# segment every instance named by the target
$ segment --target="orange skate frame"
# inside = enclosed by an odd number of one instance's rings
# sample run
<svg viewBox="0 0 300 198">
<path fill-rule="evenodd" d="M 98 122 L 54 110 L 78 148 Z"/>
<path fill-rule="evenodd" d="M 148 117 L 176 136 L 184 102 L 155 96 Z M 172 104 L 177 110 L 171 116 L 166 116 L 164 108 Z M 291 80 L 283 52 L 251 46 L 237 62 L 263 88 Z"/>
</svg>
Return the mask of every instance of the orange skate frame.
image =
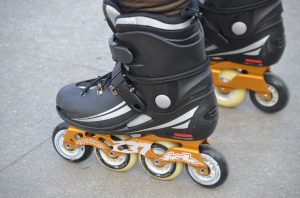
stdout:
<svg viewBox="0 0 300 198">
<path fill-rule="evenodd" d="M 145 156 L 151 159 L 155 160 L 158 166 L 163 166 L 168 163 L 179 162 L 193 166 L 198 173 L 206 177 L 209 173 L 209 169 L 203 160 L 199 152 L 199 148 L 201 144 L 208 144 L 207 139 L 196 141 L 190 141 L 171 139 L 158 137 L 154 135 L 142 135 L 136 138 L 134 137 L 130 137 L 128 141 L 126 140 L 117 141 L 113 140 L 110 135 L 92 134 L 81 130 L 71 126 L 66 132 L 64 139 L 64 147 L 68 150 L 73 150 L 81 146 L 89 145 L 97 148 L 104 152 L 108 157 L 114 158 L 119 156 L 125 153 L 126 154 L 137 153 Z M 179 145 L 168 149 L 164 155 L 158 155 L 152 152 L 151 145 L 156 142 L 163 142 L 161 141 L 172 142 Z M 125 150 L 124 147 L 126 144 L 127 148 Z"/>
<path fill-rule="evenodd" d="M 214 84 L 217 88 L 221 88 L 224 93 L 228 93 L 235 89 L 244 89 L 251 90 L 258 93 L 262 97 L 267 100 L 271 98 L 271 94 L 265 81 L 264 77 L 264 73 L 269 72 L 271 67 L 263 66 L 254 66 L 236 63 L 222 60 L 218 61 L 213 59 L 210 63 L 211 71 L 212 71 Z M 229 82 L 222 82 L 219 78 L 220 73 L 225 70 L 236 70 L 240 72 L 236 77 Z"/>
</svg>

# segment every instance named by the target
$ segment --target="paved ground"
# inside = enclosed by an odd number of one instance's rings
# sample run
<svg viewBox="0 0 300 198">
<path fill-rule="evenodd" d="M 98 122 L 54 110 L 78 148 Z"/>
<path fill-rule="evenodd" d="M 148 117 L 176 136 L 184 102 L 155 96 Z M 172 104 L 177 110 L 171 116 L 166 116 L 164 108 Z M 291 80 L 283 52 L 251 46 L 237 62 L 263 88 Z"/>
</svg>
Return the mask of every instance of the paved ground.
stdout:
<svg viewBox="0 0 300 198">
<path fill-rule="evenodd" d="M 55 111 L 55 97 L 59 88 L 67 83 L 96 76 L 110 70 L 112 66 L 106 40 L 110 34 L 102 14 L 100 1 L 94 0 L 0 0 L 0 147 L 0 197 L 53 197 L 57 196 L 88 197 L 181 197 L 282 197 L 300 197 L 300 128 L 299 124 L 300 102 L 299 83 L 300 65 L 300 28 L 298 24 L 300 20 L 300 2 L 296 0 L 285 1 L 285 22 L 288 45 L 284 56 L 280 63 L 273 67 L 273 71 L 285 79 L 291 91 L 291 99 L 288 107 L 282 112 L 271 115 L 263 113 L 255 108 L 249 100 L 235 109 L 221 109 L 219 126 L 212 138 L 214 146 L 225 155 L 230 166 L 230 174 L 226 183 L 217 189 L 209 190 L 201 187 L 194 183 L 185 172 L 173 181 L 164 182 L 153 179 L 146 174 L 139 165 L 127 173 L 114 173 L 99 165 L 94 156 L 79 164 L 72 164 L 59 157 L 53 149 L 50 137 L 54 126 L 61 122 Z"/>
</svg>

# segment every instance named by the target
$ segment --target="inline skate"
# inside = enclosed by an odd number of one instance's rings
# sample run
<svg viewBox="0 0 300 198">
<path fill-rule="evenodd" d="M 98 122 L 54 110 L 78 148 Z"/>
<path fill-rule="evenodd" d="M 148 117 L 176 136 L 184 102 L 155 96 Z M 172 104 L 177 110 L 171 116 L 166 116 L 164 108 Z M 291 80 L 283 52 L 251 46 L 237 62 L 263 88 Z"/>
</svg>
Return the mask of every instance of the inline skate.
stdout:
<svg viewBox="0 0 300 198">
<path fill-rule="evenodd" d="M 284 82 L 278 77 L 271 73 L 270 65 L 272 65 L 279 61 L 283 53 L 285 46 L 284 28 L 281 15 L 283 8 L 280 0 L 245 0 L 241 1 L 229 0 L 224 1 L 214 0 L 200 0 L 200 6 L 202 10 L 202 17 L 201 19 L 205 33 L 206 41 L 206 50 L 211 59 L 210 65 L 212 70 L 217 100 L 219 105 L 225 107 L 235 107 L 244 101 L 249 90 L 250 100 L 260 109 L 266 112 L 276 112 L 282 109 L 287 105 L 289 97 L 289 92 Z"/>
<path fill-rule="evenodd" d="M 207 139 L 215 129 L 218 119 L 218 115 L 209 62 L 205 52 L 204 35 L 201 24 L 197 17 L 192 15 L 187 18 L 183 17 L 167 17 L 162 15 L 145 13 L 123 14 L 116 2 L 105 0 L 103 8 L 108 23 L 114 33 L 113 37 L 108 40 L 113 59 L 116 63 L 112 72 L 94 79 L 70 84 L 62 88 L 57 95 L 57 111 L 59 115 L 65 122 L 57 126 L 53 133 L 52 139 L 54 147 L 60 156 L 70 161 L 77 162 L 86 159 L 91 153 L 93 149 L 99 162 L 109 169 L 115 171 L 127 171 L 139 160 L 142 166 L 151 176 L 163 180 L 171 180 L 180 174 L 184 166 L 192 179 L 201 185 L 210 188 L 221 185 L 227 179 L 228 171 L 226 162 L 222 155 L 210 146 Z"/>
</svg>

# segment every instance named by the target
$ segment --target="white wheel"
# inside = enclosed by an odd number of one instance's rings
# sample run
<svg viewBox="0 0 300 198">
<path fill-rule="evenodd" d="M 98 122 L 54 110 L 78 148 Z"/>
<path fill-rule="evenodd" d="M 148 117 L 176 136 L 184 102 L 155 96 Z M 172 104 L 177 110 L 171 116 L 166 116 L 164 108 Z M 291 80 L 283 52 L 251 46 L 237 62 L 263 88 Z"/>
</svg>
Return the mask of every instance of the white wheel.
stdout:
<svg viewBox="0 0 300 198">
<path fill-rule="evenodd" d="M 245 99 L 247 95 L 247 90 L 243 89 L 235 89 L 231 91 L 228 93 L 224 93 L 221 88 L 216 87 L 215 89 L 215 93 L 217 98 L 218 105 L 224 107 L 228 107 L 228 108 L 237 106 L 242 103 Z M 233 80 L 239 73 L 238 71 L 232 70 L 225 70 L 220 73 L 219 78 L 223 83 L 227 83 Z"/>
<path fill-rule="evenodd" d="M 121 154 L 121 155 L 117 157 L 113 157 L 107 156 L 104 152 L 97 148 L 95 148 L 95 154 L 99 162 L 107 168 L 111 170 L 119 172 L 123 172 L 127 171 L 133 167 L 136 163 L 137 159 L 137 154 Z M 126 140 L 127 138 L 127 136 L 118 136 L 114 137 L 117 138 L 119 140 Z"/>
<path fill-rule="evenodd" d="M 182 171 L 183 167 L 183 163 L 179 162 L 173 163 L 170 162 L 163 166 L 158 166 L 154 159 L 151 159 L 146 157 L 142 155 L 139 155 L 139 159 L 142 166 L 147 173 L 156 178 L 162 180 L 171 180 L 177 177 Z M 176 146 L 175 144 L 168 142 L 158 142 L 152 145 L 152 152 L 158 155 L 164 155 L 168 149 L 169 148 Z"/>
<path fill-rule="evenodd" d="M 82 146 L 77 148 L 73 150 L 68 150 L 64 147 L 63 143 L 65 135 L 67 131 L 68 125 L 65 123 L 61 123 L 63 124 L 58 125 L 55 129 L 52 136 L 52 141 L 55 149 L 59 155 L 68 160 L 76 162 L 81 161 L 87 158 L 90 154 L 92 150 L 92 147 L 88 146 Z"/>
<path fill-rule="evenodd" d="M 228 170 L 226 162 L 222 155 L 215 150 L 209 145 L 201 145 L 201 155 L 203 159 L 203 160 L 208 167 L 209 169 L 209 174 L 205 176 L 198 173 L 196 169 L 193 167 L 189 165 L 186 166 L 187 171 L 192 179 L 199 184 L 206 187 L 211 188 L 216 187 L 222 184 L 226 179 L 228 174 Z"/>
<path fill-rule="evenodd" d="M 289 92 L 287 87 L 283 81 L 280 78 L 273 74 L 269 73 L 265 73 L 264 77 L 267 85 L 270 92 L 271 98 L 268 100 L 257 93 L 253 91 L 250 91 L 250 98 L 254 105 L 260 109 L 268 113 L 271 113 L 279 111 L 283 109 L 287 104 L 289 100 Z"/>
<path fill-rule="evenodd" d="M 272 96 L 271 100 L 266 100 L 259 95 L 260 94 L 255 93 L 255 98 L 258 103 L 262 106 L 267 107 L 272 107 L 276 105 L 278 103 L 279 97 L 278 91 L 271 85 L 267 85 L 269 90 L 270 90 Z"/>
<path fill-rule="evenodd" d="M 188 171 L 191 175 L 192 179 L 193 178 L 199 183 L 203 185 L 211 185 L 215 184 L 219 180 L 221 175 L 221 171 L 219 166 L 217 162 L 211 157 L 210 156 L 205 154 L 201 154 L 202 157 L 205 163 L 209 168 L 210 171 L 208 176 L 203 176 L 196 171 L 196 169 L 191 166 L 188 166 Z"/>
</svg>

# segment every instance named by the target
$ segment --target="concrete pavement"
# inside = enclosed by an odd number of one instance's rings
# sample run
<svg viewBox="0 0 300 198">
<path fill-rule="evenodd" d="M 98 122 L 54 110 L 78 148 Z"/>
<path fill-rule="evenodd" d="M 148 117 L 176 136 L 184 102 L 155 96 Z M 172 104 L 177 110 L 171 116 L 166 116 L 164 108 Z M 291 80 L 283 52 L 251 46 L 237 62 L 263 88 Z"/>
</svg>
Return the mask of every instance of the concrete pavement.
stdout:
<svg viewBox="0 0 300 198">
<path fill-rule="evenodd" d="M 51 134 L 54 127 L 61 121 L 55 111 L 55 96 L 60 87 L 70 82 L 92 78 L 111 70 L 113 66 L 107 43 L 107 39 L 111 33 L 104 19 L 101 7 L 101 1 L 93 0 L 13 0 L 0 0 L 0 145 L 0 197 L 55 197 L 59 196 L 74 197 L 207 197 L 237 198 L 242 197 L 284 197 L 293 198 L 300 197 L 299 185 L 300 181 L 300 95 L 299 91 L 300 63 L 300 28 L 298 24 L 300 20 L 300 2 L 296 0 L 284 1 L 285 12 L 284 16 L 288 46 L 282 60 L 271 69 L 285 80 L 291 91 L 290 103 L 286 109 L 278 113 L 270 115 L 257 110 L 249 99 L 236 109 L 220 109 L 220 120 L 216 131 L 212 137 L 213 146 L 224 154 L 230 166 L 230 173 L 227 182 L 218 188 L 210 190 L 200 187 L 191 180 L 185 171 L 173 181 L 164 182 L 153 179 L 144 172 L 139 164 L 127 173 L 114 173 L 101 166 L 93 155 L 87 160 L 78 164 L 69 163 L 56 154 L 51 142 Z"/>
</svg>

